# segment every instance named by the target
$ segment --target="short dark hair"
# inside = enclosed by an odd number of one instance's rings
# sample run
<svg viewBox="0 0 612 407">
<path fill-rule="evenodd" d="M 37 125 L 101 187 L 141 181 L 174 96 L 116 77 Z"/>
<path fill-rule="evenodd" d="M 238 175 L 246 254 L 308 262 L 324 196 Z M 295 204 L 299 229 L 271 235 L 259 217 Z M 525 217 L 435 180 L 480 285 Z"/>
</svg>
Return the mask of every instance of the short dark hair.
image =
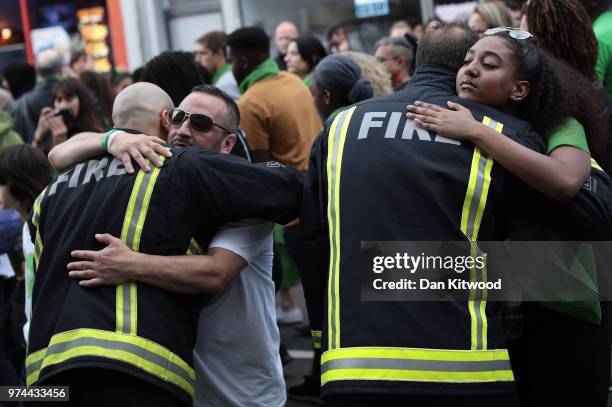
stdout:
<svg viewBox="0 0 612 407">
<path fill-rule="evenodd" d="M 42 191 L 52 180 L 52 168 L 44 154 L 38 149 L 28 145 L 23 144 L 19 145 L 10 146 L 0 149 L 0 185 L 7 185 L 12 196 L 21 203 L 25 210 L 29 212 L 33 205 L 36 198 Z"/>
<path fill-rule="evenodd" d="M 256 54 L 269 53 L 270 42 L 270 38 L 261 27 L 253 26 L 249 27 L 245 27 L 237 29 L 228 36 L 227 41 L 229 47 L 234 50 Z"/>
<path fill-rule="evenodd" d="M 3 72 L 3 78 L 7 81 L 14 100 L 18 99 L 23 94 L 33 89 L 36 83 L 36 72 L 33 66 L 26 63 L 18 63 L 14 62 L 7 65 Z"/>
<path fill-rule="evenodd" d="M 323 45 L 319 39 L 313 36 L 309 35 L 304 35 L 306 36 L 301 36 L 294 40 L 296 43 L 299 53 L 301 57 L 309 66 L 311 70 L 325 57 L 328 55 Z"/>
<path fill-rule="evenodd" d="M 344 31 L 344 28 L 342 24 L 337 23 L 329 27 L 327 33 L 327 40 L 329 41 L 333 35 L 337 33 L 340 30 Z"/>
<path fill-rule="evenodd" d="M 190 53 L 175 51 L 165 51 L 148 61 L 144 67 L 142 75 L 141 81 L 155 84 L 164 90 L 172 99 L 175 106 L 178 106 L 183 99 L 191 92 L 193 87 L 205 83 L 206 79 L 203 74 L 201 65 L 197 64 Z"/>
<path fill-rule="evenodd" d="M 235 101 L 226 93 L 214 85 L 204 84 L 205 85 L 200 85 L 193 88 L 191 92 L 198 92 L 207 94 L 216 97 L 220 99 L 225 103 L 228 112 L 228 116 L 225 121 L 225 125 L 230 131 L 237 132 L 240 126 L 240 114 L 239 109 Z"/>
<path fill-rule="evenodd" d="M 214 53 L 219 52 L 217 51 L 222 50 L 224 56 L 227 56 L 227 50 L 226 52 L 227 44 L 227 35 L 222 31 L 210 31 L 197 39 L 197 43 L 198 43 L 207 48 Z"/>
<path fill-rule="evenodd" d="M 73 52 L 70 61 L 70 65 L 71 67 L 82 58 L 85 58 L 89 55 L 83 50 L 78 50 Z"/>
<path fill-rule="evenodd" d="M 418 47 L 416 58 L 416 66 L 427 64 L 441 65 L 457 71 L 462 65 L 466 55 L 470 48 L 477 42 L 479 38 L 478 34 L 467 29 L 457 24 L 443 24 L 441 27 L 425 34 Z"/>
</svg>

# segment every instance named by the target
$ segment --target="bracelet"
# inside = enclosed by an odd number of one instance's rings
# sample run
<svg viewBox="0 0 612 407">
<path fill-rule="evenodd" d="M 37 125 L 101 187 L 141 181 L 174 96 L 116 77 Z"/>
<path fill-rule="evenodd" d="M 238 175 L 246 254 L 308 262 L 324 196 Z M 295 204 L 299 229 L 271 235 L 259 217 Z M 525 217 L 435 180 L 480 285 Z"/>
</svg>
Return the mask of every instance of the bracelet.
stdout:
<svg viewBox="0 0 612 407">
<path fill-rule="evenodd" d="M 111 148 L 111 146 L 116 136 L 122 132 L 119 130 L 115 130 L 109 135 L 107 143 L 107 151 L 110 152 Z"/>
<path fill-rule="evenodd" d="M 112 130 L 107 131 L 103 137 L 102 142 L 102 149 L 107 153 L 109 152 L 108 143 L 109 137 L 113 134 L 119 131 L 120 130 L 114 129 L 110 129 Z"/>
</svg>

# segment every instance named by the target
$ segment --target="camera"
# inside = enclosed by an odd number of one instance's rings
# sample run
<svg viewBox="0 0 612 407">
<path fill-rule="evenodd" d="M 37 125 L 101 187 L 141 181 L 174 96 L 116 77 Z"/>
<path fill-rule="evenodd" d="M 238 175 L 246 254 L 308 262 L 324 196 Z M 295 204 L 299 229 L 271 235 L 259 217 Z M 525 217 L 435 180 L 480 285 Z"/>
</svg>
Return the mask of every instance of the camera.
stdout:
<svg viewBox="0 0 612 407">
<path fill-rule="evenodd" d="M 59 111 L 55 116 L 61 116 L 61 117 L 64 122 L 70 121 L 75 118 L 74 117 L 71 109 L 69 108 L 65 108 L 60 110 Z"/>
</svg>

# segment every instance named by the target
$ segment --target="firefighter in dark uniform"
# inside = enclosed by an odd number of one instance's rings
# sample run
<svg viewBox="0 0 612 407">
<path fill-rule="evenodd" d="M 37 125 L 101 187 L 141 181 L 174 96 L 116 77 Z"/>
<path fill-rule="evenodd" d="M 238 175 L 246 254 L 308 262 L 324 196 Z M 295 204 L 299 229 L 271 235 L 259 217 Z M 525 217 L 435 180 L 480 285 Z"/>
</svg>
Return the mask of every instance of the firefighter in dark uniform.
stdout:
<svg viewBox="0 0 612 407">
<path fill-rule="evenodd" d="M 174 156 L 165 160 L 164 167 L 128 175 L 121 161 L 108 155 L 74 165 L 60 175 L 36 200 L 29 224 L 35 245 L 35 261 L 36 269 L 27 364 L 27 385 L 70 384 L 73 405 L 192 405 L 195 380 L 192 359 L 197 324 L 204 298 L 198 295 L 187 295 L 169 292 L 142 283 L 130 282 L 114 287 L 84 288 L 68 276 L 66 266 L 71 260 L 70 251 L 78 248 L 101 249 L 94 234 L 105 232 L 119 236 L 133 250 L 152 254 L 175 255 L 198 252 L 206 248 L 216 229 L 222 223 L 249 217 L 263 218 L 279 223 L 286 223 L 297 217 L 302 197 L 302 177 L 296 170 L 273 163 L 254 165 L 240 158 L 191 148 L 172 150 Z"/>
<path fill-rule="evenodd" d="M 406 89 L 395 94 L 365 101 L 346 109 L 329 122 L 312 149 L 301 219 L 308 243 L 303 250 L 311 262 L 303 278 L 313 335 L 322 349 L 321 372 L 322 395 L 330 405 L 366 405 L 465 406 L 516 406 L 513 376 L 496 303 L 487 302 L 482 292 L 476 292 L 472 300 L 448 302 L 361 302 L 359 258 L 362 241 L 459 241 L 498 240 L 505 235 L 506 204 L 514 179 L 488 156 L 470 143 L 450 140 L 417 127 L 404 116 L 406 105 L 419 99 L 445 107 L 448 100 L 458 101 L 454 92 L 456 72 L 477 36 L 457 26 L 449 25 L 430 33 L 419 46 L 416 72 Z M 535 151 L 544 152 L 543 141 L 526 123 L 489 107 L 463 101 L 477 119 Z"/>
</svg>

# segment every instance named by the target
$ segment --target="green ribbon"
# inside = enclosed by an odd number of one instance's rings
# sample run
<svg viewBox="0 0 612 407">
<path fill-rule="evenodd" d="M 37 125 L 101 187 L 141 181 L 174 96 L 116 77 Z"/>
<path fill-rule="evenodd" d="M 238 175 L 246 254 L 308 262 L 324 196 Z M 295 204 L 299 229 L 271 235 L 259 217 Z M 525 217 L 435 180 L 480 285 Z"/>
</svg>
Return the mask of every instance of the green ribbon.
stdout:
<svg viewBox="0 0 612 407">
<path fill-rule="evenodd" d="M 241 94 L 245 93 L 247 89 L 257 82 L 268 77 L 273 76 L 279 73 L 278 67 L 272 58 L 268 58 L 262 63 L 258 66 L 240 83 L 240 90 Z"/>
<path fill-rule="evenodd" d="M 313 81 L 313 73 L 309 73 L 304 79 L 304 83 L 310 88 L 311 85 Z"/>
<path fill-rule="evenodd" d="M 36 87 L 37 89 L 41 87 L 45 84 L 50 81 L 60 81 L 64 80 L 64 77 L 62 76 L 50 76 L 52 77 L 45 78 L 39 81 L 36 85 Z"/>
<path fill-rule="evenodd" d="M 231 65 L 227 63 L 225 63 L 215 74 L 213 77 L 212 81 L 213 85 L 216 85 L 220 78 L 222 76 L 231 69 Z"/>
</svg>

